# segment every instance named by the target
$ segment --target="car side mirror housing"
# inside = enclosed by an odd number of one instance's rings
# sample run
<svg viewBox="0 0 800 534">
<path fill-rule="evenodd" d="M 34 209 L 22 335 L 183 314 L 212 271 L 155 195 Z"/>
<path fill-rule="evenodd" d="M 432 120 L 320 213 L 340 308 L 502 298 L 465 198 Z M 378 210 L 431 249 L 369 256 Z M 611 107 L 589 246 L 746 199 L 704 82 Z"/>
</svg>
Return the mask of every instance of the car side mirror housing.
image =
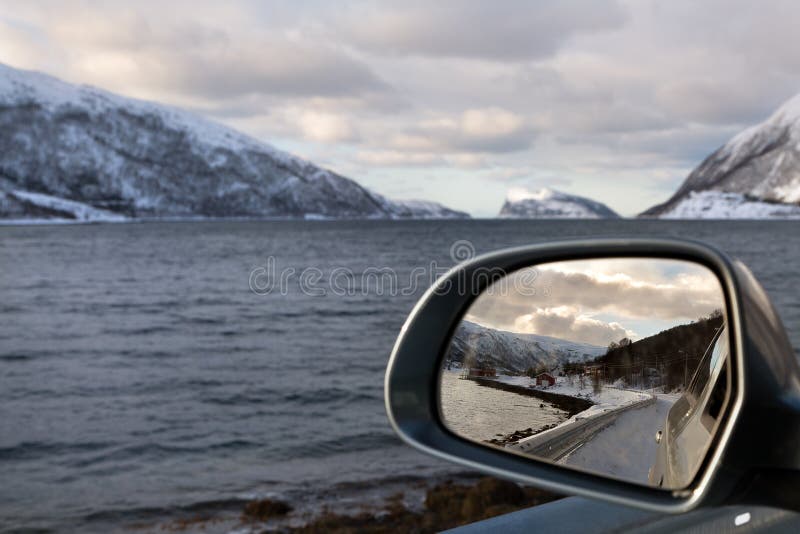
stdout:
<svg viewBox="0 0 800 534">
<path fill-rule="evenodd" d="M 726 504 L 755 504 L 797 509 L 800 501 L 800 380 L 799 364 L 778 316 L 760 285 L 744 265 L 705 245 L 689 241 L 632 239 L 573 241 L 511 249 L 482 256 L 452 268 L 424 294 L 403 327 L 386 370 L 385 395 L 388 416 L 396 432 L 411 445 L 426 452 L 487 473 L 561 493 L 574 494 L 665 513 L 681 513 L 698 507 Z"/>
</svg>

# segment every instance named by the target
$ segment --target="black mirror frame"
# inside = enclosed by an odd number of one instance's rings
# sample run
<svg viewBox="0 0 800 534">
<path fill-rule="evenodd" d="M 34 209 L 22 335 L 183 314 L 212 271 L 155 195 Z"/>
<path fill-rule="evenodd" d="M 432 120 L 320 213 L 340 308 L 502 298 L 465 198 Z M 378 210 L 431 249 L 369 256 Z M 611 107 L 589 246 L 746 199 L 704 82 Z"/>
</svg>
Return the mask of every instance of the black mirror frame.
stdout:
<svg viewBox="0 0 800 534">
<path fill-rule="evenodd" d="M 786 333 L 763 290 L 744 265 L 701 243 L 679 240 L 649 239 L 595 239 L 563 242 L 510 249 L 482 256 L 456 266 L 439 279 L 420 299 L 401 330 L 390 359 L 385 378 L 386 411 L 394 429 L 405 442 L 428 453 L 493 475 L 561 493 L 579 495 L 664 513 L 681 513 L 702 506 L 738 503 L 774 504 L 782 489 L 789 490 L 788 505 L 796 501 L 800 456 L 800 423 L 800 372 Z M 680 259 L 704 265 L 717 275 L 725 295 L 731 350 L 731 390 L 724 415 L 707 455 L 692 483 L 684 489 L 669 491 L 552 465 L 542 461 L 508 453 L 455 436 L 441 423 L 437 397 L 440 364 L 455 328 L 475 298 L 493 281 L 486 273 L 509 273 L 535 264 L 601 257 L 623 257 Z M 770 447 L 793 446 L 789 458 L 767 454 L 767 462 L 759 462 L 752 455 L 765 447 L 763 441 L 758 441 L 747 428 L 749 424 L 767 426 L 763 418 L 766 409 L 790 416 L 794 427 L 770 436 Z M 774 388 L 765 398 L 765 388 Z"/>
</svg>

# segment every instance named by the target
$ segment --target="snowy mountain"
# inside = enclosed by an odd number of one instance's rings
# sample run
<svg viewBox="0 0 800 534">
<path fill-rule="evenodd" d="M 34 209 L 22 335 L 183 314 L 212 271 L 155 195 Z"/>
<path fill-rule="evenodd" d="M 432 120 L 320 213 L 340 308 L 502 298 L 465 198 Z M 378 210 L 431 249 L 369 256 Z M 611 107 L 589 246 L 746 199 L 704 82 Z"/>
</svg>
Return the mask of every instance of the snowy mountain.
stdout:
<svg viewBox="0 0 800 534">
<path fill-rule="evenodd" d="M 394 202 L 365 188 L 355 182 L 236 131 L 175 108 L 126 98 L 93 87 L 72 85 L 41 73 L 19 70 L 0 64 L 0 218 L 57 218 L 87 220 L 114 220 L 135 217 L 240 217 L 405 218 L 464 218 L 468 215 L 431 202 Z"/>
<path fill-rule="evenodd" d="M 547 188 L 544 188 L 536 192 L 531 192 L 521 189 L 514 189 L 510 190 L 499 214 L 500 218 L 588 218 L 592 219 L 605 218 L 619 218 L 619 215 L 605 205 L 587 198 L 568 194 Z"/>
<path fill-rule="evenodd" d="M 455 333 L 449 350 L 448 359 L 473 366 L 476 362 L 491 364 L 499 370 L 504 370 L 520 373 L 524 372 L 530 367 L 545 366 L 552 369 L 565 362 L 584 362 L 606 353 L 607 348 L 540 335 L 513 333 L 483 326 L 473 322 L 462 321 Z"/>
<path fill-rule="evenodd" d="M 800 218 L 800 95 L 797 95 L 779 108 L 775 113 L 762 123 L 744 130 L 708 157 L 691 173 L 678 190 L 667 202 L 653 207 L 640 215 L 648 217 L 699 218 Z"/>
<path fill-rule="evenodd" d="M 766 219 L 771 218 L 794 219 L 800 218 L 800 205 L 759 201 L 738 193 L 729 193 L 712 190 L 704 191 L 690 191 L 686 196 L 658 217 L 665 219 Z"/>
</svg>

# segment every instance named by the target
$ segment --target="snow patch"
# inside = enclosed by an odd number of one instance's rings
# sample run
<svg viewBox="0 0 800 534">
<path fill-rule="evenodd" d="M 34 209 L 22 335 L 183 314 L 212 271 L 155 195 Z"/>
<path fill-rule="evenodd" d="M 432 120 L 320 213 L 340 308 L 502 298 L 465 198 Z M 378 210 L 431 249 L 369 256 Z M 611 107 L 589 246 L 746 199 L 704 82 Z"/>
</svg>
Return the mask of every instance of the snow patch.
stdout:
<svg viewBox="0 0 800 534">
<path fill-rule="evenodd" d="M 753 144 L 761 134 L 762 136 L 765 131 L 776 131 L 785 129 L 787 127 L 791 128 L 800 122 L 800 94 L 793 97 L 782 105 L 769 117 L 761 123 L 750 127 L 744 130 L 735 136 L 725 145 L 724 150 L 730 154 L 737 156 L 748 146 Z"/>
<path fill-rule="evenodd" d="M 556 193 L 555 191 L 547 187 L 539 189 L 538 191 L 532 192 L 524 188 L 518 187 L 512 187 L 507 192 L 506 200 L 513 203 L 531 199 L 532 200 L 546 200 L 552 198 Z"/>
<path fill-rule="evenodd" d="M 70 214 L 74 220 L 85 222 L 122 222 L 129 219 L 119 214 L 106 210 L 96 208 L 84 203 L 69 200 L 49 195 L 18 190 L 14 190 L 10 192 L 11 196 L 39 207 Z"/>
<path fill-rule="evenodd" d="M 581 389 L 576 377 L 570 385 L 568 377 L 556 377 L 556 384 L 552 386 L 535 386 L 535 380 L 526 376 L 513 376 L 499 375 L 498 380 L 506 383 L 528 387 L 534 390 L 540 390 L 552 393 L 585 399 L 591 401 L 594 405 L 574 416 L 570 420 L 581 420 L 592 416 L 596 414 L 623 407 L 627 405 L 649 399 L 651 395 L 647 392 L 620 388 L 604 385 L 599 393 L 595 393 L 589 379 L 586 379 L 585 386 Z"/>
<path fill-rule="evenodd" d="M 777 197 L 783 199 L 784 202 L 791 203 L 800 203 L 800 169 L 798 169 L 798 175 L 794 177 L 791 181 L 782 186 L 775 187 L 774 192 Z"/>
<path fill-rule="evenodd" d="M 666 219 L 758 219 L 775 218 L 796 219 L 800 218 L 800 206 L 788 204 L 781 204 L 752 200 L 739 193 L 729 193 L 718 191 L 694 191 L 659 217 Z"/>
</svg>

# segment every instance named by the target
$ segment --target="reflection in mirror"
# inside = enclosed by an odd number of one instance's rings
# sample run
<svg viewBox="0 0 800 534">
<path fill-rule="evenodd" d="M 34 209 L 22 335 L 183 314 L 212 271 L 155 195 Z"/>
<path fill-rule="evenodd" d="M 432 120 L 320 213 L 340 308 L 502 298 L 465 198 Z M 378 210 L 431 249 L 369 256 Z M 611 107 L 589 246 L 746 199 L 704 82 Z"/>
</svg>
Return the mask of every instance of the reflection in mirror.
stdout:
<svg viewBox="0 0 800 534">
<path fill-rule="evenodd" d="M 539 265 L 517 271 L 495 282 L 473 303 L 454 334 L 440 374 L 440 411 L 445 426 L 461 437 L 505 451 L 629 481 L 671 489 L 685 488 L 692 480 L 707 452 L 729 398 L 729 352 L 724 295 L 717 277 L 703 265 L 678 260 L 643 258 L 619 258 L 559 262 Z"/>
</svg>

